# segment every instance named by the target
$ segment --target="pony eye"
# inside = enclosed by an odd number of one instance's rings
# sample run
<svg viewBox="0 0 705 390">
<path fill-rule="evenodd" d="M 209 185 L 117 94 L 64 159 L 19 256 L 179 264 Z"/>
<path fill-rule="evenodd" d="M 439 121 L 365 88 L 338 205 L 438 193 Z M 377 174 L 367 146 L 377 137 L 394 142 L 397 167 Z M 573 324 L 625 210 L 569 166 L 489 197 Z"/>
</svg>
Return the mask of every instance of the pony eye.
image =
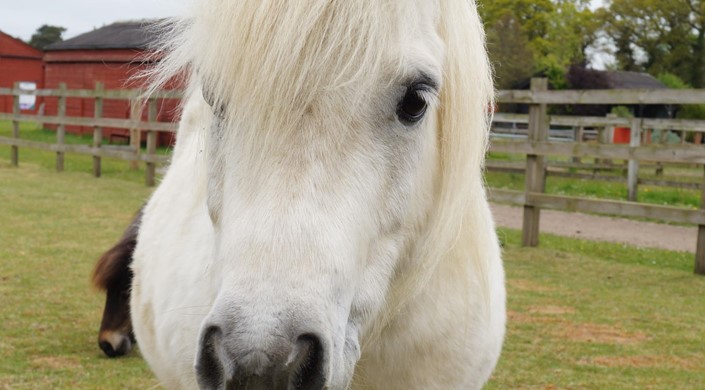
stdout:
<svg viewBox="0 0 705 390">
<path fill-rule="evenodd" d="M 413 124 L 421 120 L 426 112 L 428 104 L 423 96 L 422 97 L 423 86 L 419 85 L 415 85 L 407 89 L 404 97 L 399 103 L 397 110 L 397 114 L 401 122 L 407 124 Z"/>
</svg>

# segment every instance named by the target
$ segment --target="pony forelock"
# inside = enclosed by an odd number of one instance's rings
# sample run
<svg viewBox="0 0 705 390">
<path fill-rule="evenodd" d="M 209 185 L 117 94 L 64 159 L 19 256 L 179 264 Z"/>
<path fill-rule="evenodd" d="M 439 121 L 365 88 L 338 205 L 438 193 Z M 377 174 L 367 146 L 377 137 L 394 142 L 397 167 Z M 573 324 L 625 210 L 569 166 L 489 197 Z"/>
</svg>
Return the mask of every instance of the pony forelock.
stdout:
<svg viewBox="0 0 705 390">
<path fill-rule="evenodd" d="M 390 1 L 374 2 L 363 0 L 332 1 L 327 0 L 295 1 L 256 0 L 207 0 L 193 9 L 192 18 L 168 22 L 170 31 L 158 50 L 166 56 L 150 73 L 153 91 L 179 74 L 186 74 L 191 85 L 198 84 L 211 105 L 226 109 L 226 113 L 236 117 L 249 116 L 259 128 L 282 129 L 295 127 L 291 120 L 302 116 L 315 99 L 330 91 L 351 86 L 345 93 L 356 92 L 351 101 L 363 101 L 369 86 L 386 66 L 395 65 L 384 62 L 385 56 L 398 41 L 397 29 L 400 24 L 392 19 L 399 14 L 393 10 L 400 5 Z"/>
</svg>

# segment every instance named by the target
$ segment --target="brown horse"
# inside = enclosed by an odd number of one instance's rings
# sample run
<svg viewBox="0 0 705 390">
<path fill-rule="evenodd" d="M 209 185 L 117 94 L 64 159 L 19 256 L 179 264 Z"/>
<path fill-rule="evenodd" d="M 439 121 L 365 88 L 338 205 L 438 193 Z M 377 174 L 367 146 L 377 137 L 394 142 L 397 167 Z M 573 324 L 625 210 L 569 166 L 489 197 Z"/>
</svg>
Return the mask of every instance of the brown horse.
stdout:
<svg viewBox="0 0 705 390">
<path fill-rule="evenodd" d="M 92 275 L 92 282 L 95 287 L 106 292 L 106 300 L 98 338 L 98 345 L 109 358 L 125 355 L 130 352 L 135 341 L 130 316 L 130 289 L 133 276 L 130 266 L 143 211 L 141 208 L 120 239 L 111 249 L 104 253 L 96 265 Z"/>
</svg>

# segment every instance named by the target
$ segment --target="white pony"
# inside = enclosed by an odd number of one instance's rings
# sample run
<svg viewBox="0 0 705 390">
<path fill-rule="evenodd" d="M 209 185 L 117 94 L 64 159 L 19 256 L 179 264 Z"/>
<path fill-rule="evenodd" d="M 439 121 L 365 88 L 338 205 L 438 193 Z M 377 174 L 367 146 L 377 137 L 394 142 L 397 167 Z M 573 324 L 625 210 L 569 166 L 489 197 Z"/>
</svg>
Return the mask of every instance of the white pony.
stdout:
<svg viewBox="0 0 705 390">
<path fill-rule="evenodd" d="M 481 25 L 473 0 L 203 0 L 190 18 L 177 24 L 166 46 L 170 53 L 157 69 L 157 84 L 186 71 L 190 85 L 171 166 L 145 209 L 134 256 L 131 313 L 138 346 L 164 387 L 171 389 L 430 389 L 482 388 L 499 358 L 505 327 L 505 290 L 500 251 L 481 176 L 493 92 Z"/>
</svg>

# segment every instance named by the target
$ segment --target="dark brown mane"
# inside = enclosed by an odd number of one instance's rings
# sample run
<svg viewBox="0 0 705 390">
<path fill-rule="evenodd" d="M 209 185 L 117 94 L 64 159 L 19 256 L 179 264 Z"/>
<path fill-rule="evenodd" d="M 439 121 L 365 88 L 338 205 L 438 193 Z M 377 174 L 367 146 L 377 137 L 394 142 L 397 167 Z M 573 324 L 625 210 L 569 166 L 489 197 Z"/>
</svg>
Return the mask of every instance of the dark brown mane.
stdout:
<svg viewBox="0 0 705 390">
<path fill-rule="evenodd" d="M 135 248 L 137 235 L 141 221 L 143 209 L 140 209 L 136 216 L 119 241 L 110 249 L 103 254 L 97 263 L 93 271 L 91 280 L 93 285 L 100 290 L 106 290 L 117 287 L 125 281 L 131 279 L 132 274 L 129 266 L 132 260 L 132 254 Z"/>
</svg>

